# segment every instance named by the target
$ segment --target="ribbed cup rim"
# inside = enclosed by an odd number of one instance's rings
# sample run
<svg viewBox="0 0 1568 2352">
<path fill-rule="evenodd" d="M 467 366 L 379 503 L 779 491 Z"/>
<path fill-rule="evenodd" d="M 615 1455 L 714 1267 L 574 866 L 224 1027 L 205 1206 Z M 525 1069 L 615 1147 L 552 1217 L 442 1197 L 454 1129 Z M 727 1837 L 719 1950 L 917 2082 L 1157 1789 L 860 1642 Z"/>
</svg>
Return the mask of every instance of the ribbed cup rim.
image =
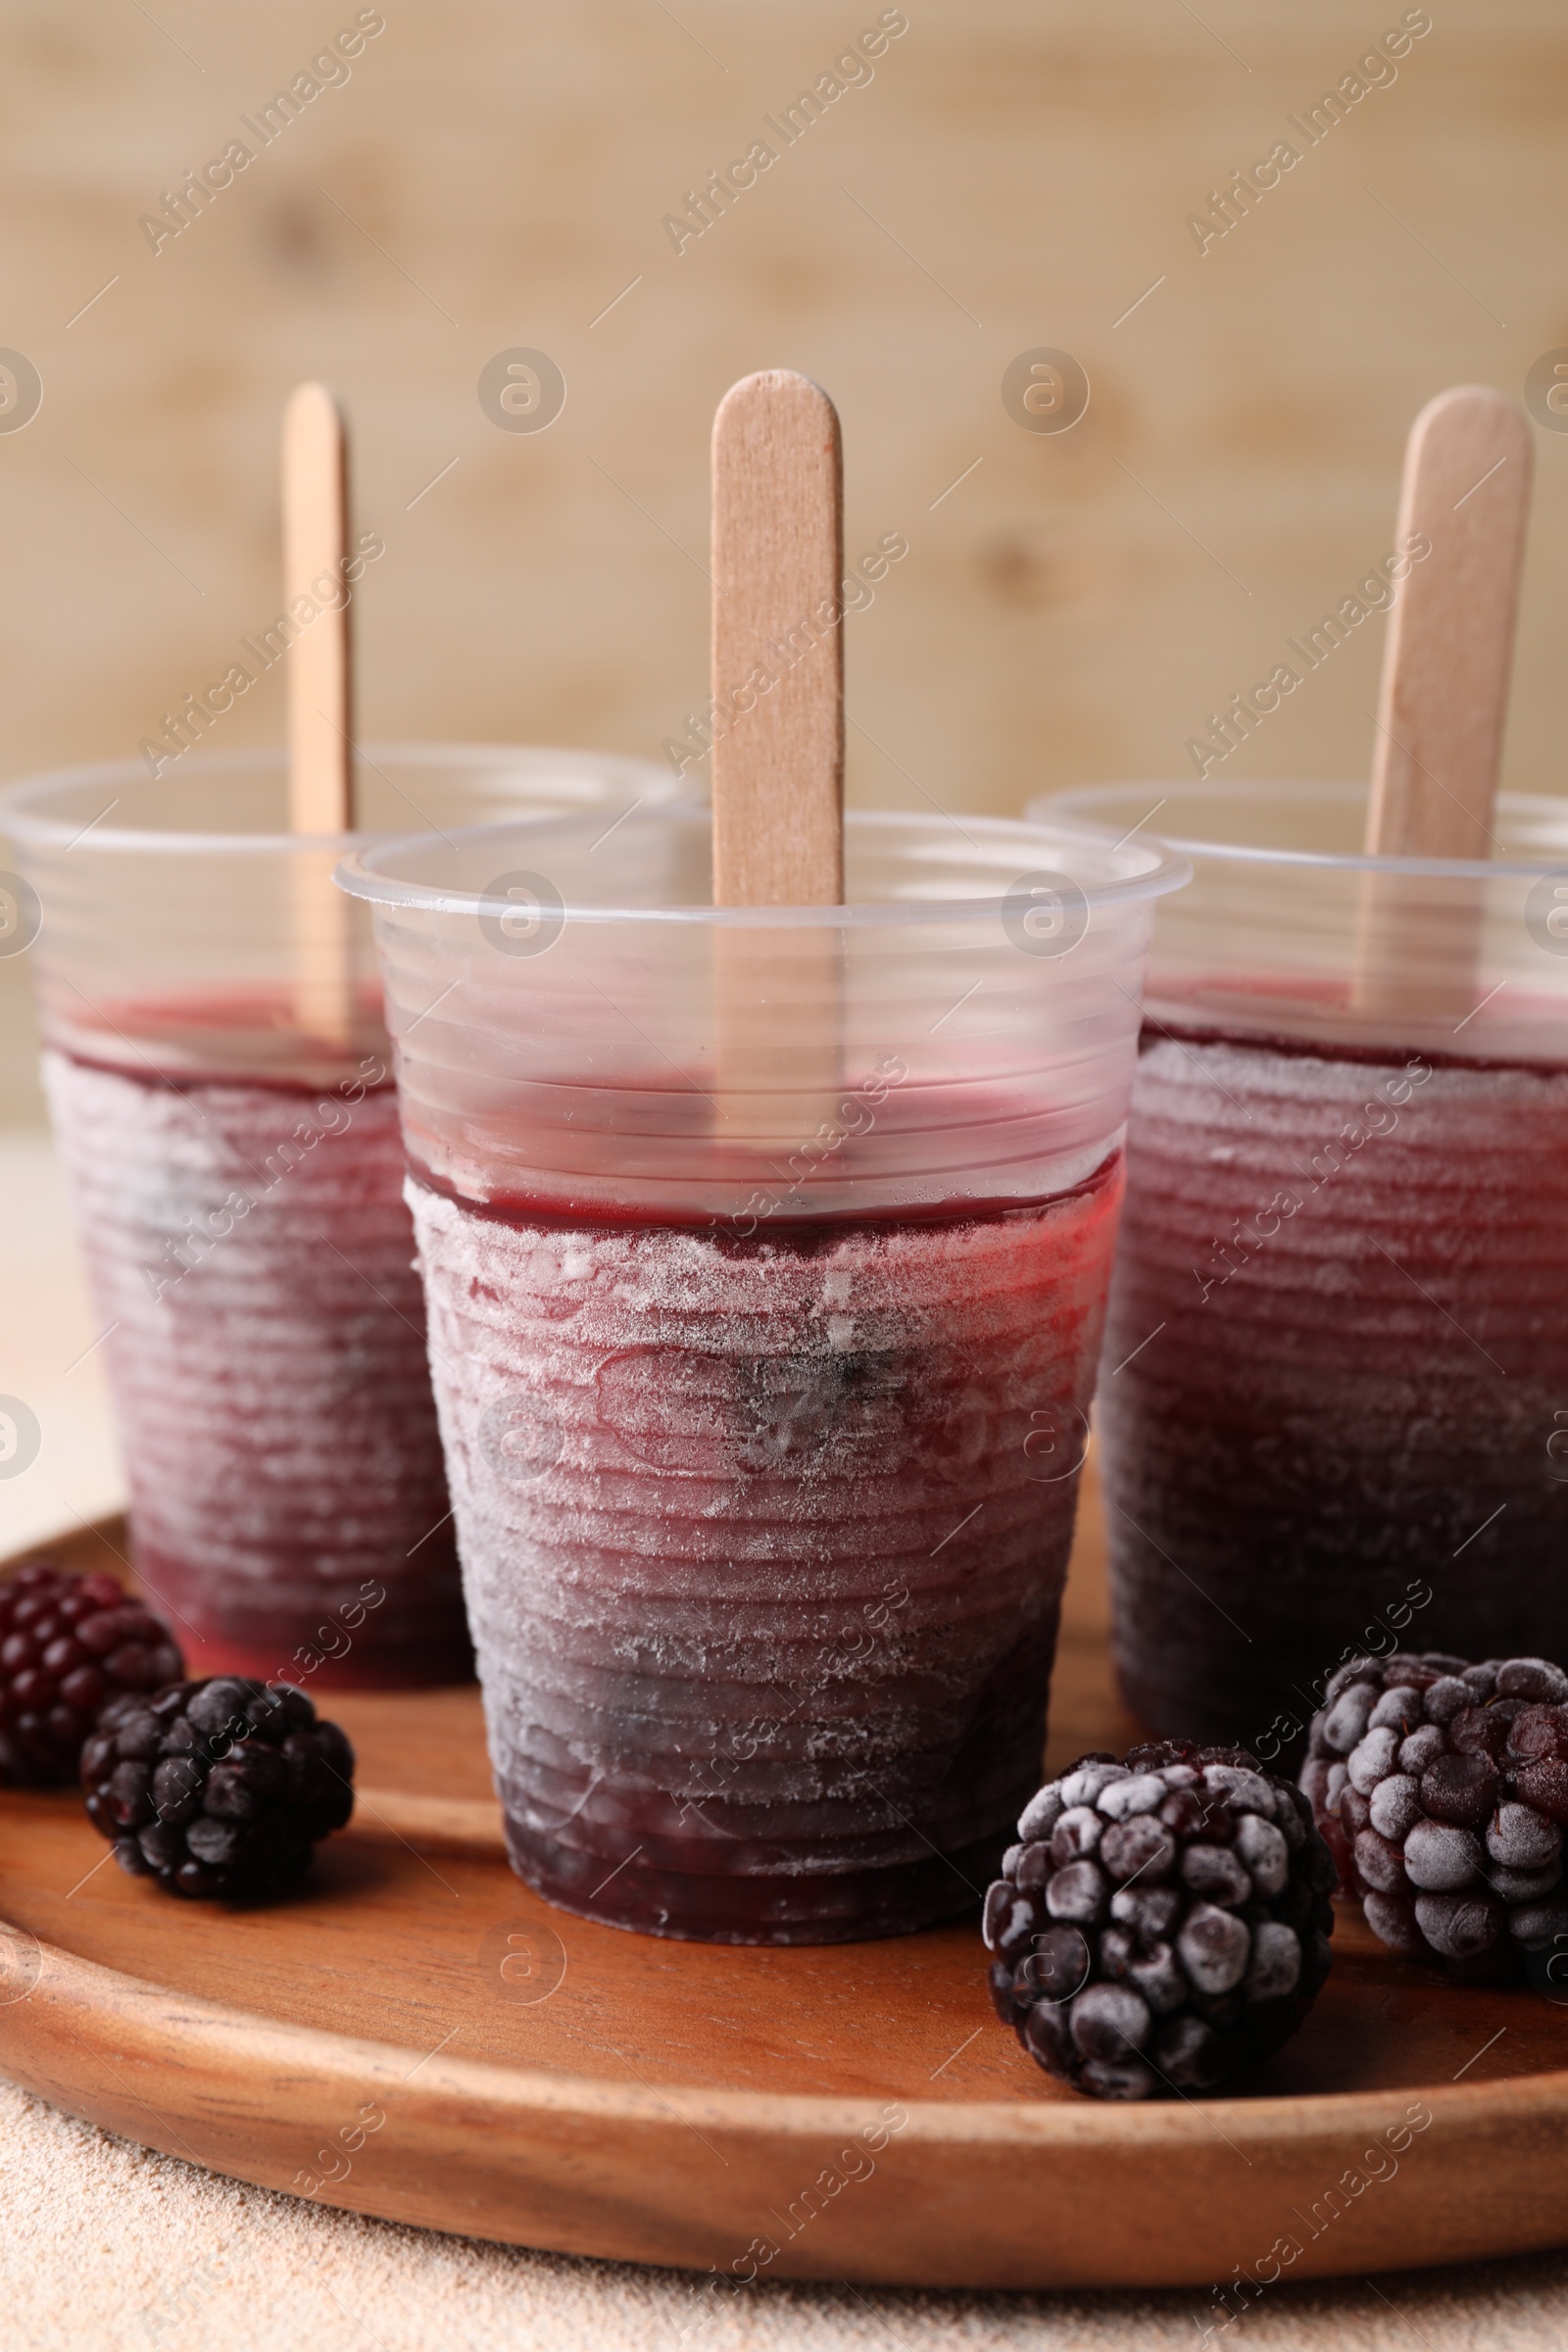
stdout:
<svg viewBox="0 0 1568 2352">
<path fill-rule="evenodd" d="M 1333 799 L 1347 805 L 1366 802 L 1368 787 L 1361 783 L 1229 779 L 1217 784 L 1133 779 L 1123 783 L 1084 787 L 1033 799 L 1024 812 L 1032 822 L 1074 821 L 1104 828 L 1106 809 L 1126 794 L 1147 791 L 1154 797 L 1149 817 L 1139 825 L 1189 861 L 1214 860 L 1246 865 L 1403 875 L 1452 881 L 1509 879 L 1535 880 L 1556 869 L 1551 858 L 1474 860 L 1381 857 L 1358 853 L 1295 851 L 1242 842 L 1222 842 L 1173 829 L 1154 801 L 1179 813 L 1181 805 L 1201 799 L 1250 807 L 1263 796 Z M 1496 797 L 1499 811 L 1555 810 L 1568 832 L 1568 799 L 1547 795 L 1505 793 Z M 1565 840 L 1562 863 L 1568 866 L 1568 844 Z"/>
<path fill-rule="evenodd" d="M 1081 891 L 1088 908 L 1138 902 L 1179 889 L 1193 878 L 1190 861 L 1159 838 L 1130 846 L 1115 841 L 1104 827 L 1067 817 L 1047 822 L 965 816 L 960 829 L 972 843 L 1017 844 L 1019 880 L 1057 872 Z M 601 923 L 646 922 L 729 929 L 857 929 L 975 919 L 1000 914 L 1009 902 L 1003 894 L 803 906 L 632 906 L 564 902 L 561 910 L 566 920 Z M 380 861 L 444 845 L 518 840 L 516 819 L 376 842 L 343 858 L 333 877 L 347 894 L 380 906 L 431 913 L 480 915 L 497 911 L 497 903 L 481 892 L 453 890 L 386 875 Z M 883 810 L 846 812 L 846 831 L 870 833 L 911 826 L 924 828 L 932 841 L 940 840 L 957 820 Z M 1087 882 L 1067 863 L 1047 867 L 1047 854 L 1092 850 L 1110 854 L 1126 860 L 1128 871 L 1104 881 Z M 712 815 L 707 802 L 680 802 L 649 808 L 647 822 L 710 824 Z M 552 838 L 584 827 L 586 817 L 576 815 L 526 821 L 526 847 L 543 853 Z"/>
<path fill-rule="evenodd" d="M 304 849 L 344 854 L 365 843 L 404 838 L 386 831 L 311 834 L 282 831 L 259 834 L 187 831 L 146 826 L 108 826 L 94 819 L 86 827 L 47 814 L 48 803 L 87 786 L 124 790 L 156 783 L 141 760 L 117 760 L 40 772 L 0 791 L 0 830 L 24 847 L 69 849 L 86 838 L 99 853 L 177 856 L 276 855 Z M 460 772 L 492 767 L 555 768 L 588 775 L 612 775 L 623 769 L 628 794 L 665 772 L 658 762 L 623 754 L 601 754 L 572 747 L 401 743 L 355 745 L 355 757 L 368 768 L 411 768 L 438 764 Z M 178 762 L 181 778 L 211 777 L 217 786 L 223 778 L 259 768 L 286 773 L 288 754 L 282 746 L 267 746 L 193 753 Z M 522 811 L 505 821 L 514 824 L 554 819 L 532 820 Z M 456 838 L 433 832 L 429 839 Z"/>
</svg>

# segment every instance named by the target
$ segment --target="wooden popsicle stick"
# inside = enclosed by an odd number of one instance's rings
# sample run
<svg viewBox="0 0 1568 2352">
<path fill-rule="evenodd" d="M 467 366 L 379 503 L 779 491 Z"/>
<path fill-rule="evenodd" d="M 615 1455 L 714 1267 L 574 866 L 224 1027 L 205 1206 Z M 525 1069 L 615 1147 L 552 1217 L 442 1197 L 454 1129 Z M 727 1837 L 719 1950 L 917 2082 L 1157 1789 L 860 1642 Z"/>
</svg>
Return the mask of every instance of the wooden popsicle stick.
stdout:
<svg viewBox="0 0 1568 2352">
<path fill-rule="evenodd" d="M 1532 430 L 1518 406 L 1489 386 L 1457 386 L 1436 397 L 1418 415 L 1408 438 L 1396 531 L 1400 555 L 1414 556 L 1392 613 L 1384 662 L 1364 850 L 1373 857 L 1484 860 L 1490 856 L 1534 457 Z M 1468 1011 L 1476 1004 L 1481 913 L 1472 884 L 1374 873 L 1364 880 L 1351 998 L 1357 1011 L 1406 1020 Z"/>
<path fill-rule="evenodd" d="M 283 582 L 285 611 L 301 631 L 289 648 L 287 673 L 290 830 L 298 833 L 334 835 L 352 830 L 354 819 L 352 757 L 352 670 L 347 580 L 348 515 L 346 434 L 340 412 L 325 386 L 308 381 L 297 388 L 285 406 L 282 438 Z M 353 1030 L 352 906 L 331 884 L 332 854 L 324 852 L 318 863 L 295 862 L 295 995 L 298 1023 L 309 1034 L 345 1044 Z M 317 610 L 308 617 L 300 599 Z"/>
<path fill-rule="evenodd" d="M 733 906 L 819 906 L 843 902 L 843 659 L 842 462 L 837 413 L 823 390 L 793 370 L 766 370 L 737 382 L 717 408 L 712 434 L 712 754 L 713 903 Z M 840 940 L 832 928 L 720 928 L 714 940 L 715 1132 L 736 1142 L 753 1202 L 797 1214 L 815 1161 L 809 1149 L 832 1123 L 841 1064 Z"/>
<path fill-rule="evenodd" d="M 1457 386 L 1436 397 L 1419 414 L 1408 437 L 1396 540 L 1404 552 L 1419 535 L 1430 541 L 1431 556 L 1412 564 L 1392 614 L 1385 655 L 1365 850 L 1372 855 L 1485 859 L 1501 753 L 1534 453 L 1530 423 L 1518 405 L 1489 386 Z"/>
<path fill-rule="evenodd" d="M 803 374 L 767 369 L 737 382 L 717 408 L 712 434 L 712 624 L 714 904 L 736 906 L 839 904 L 843 896 L 843 807 L 842 463 L 838 418 L 828 396 Z"/>
<path fill-rule="evenodd" d="M 345 428 L 336 403 L 323 385 L 307 381 L 293 392 L 284 411 L 282 452 L 283 559 L 285 611 L 301 596 L 321 609 L 291 646 L 287 672 L 291 830 L 338 833 L 352 829 L 350 633 L 345 573 L 348 516 Z"/>
</svg>

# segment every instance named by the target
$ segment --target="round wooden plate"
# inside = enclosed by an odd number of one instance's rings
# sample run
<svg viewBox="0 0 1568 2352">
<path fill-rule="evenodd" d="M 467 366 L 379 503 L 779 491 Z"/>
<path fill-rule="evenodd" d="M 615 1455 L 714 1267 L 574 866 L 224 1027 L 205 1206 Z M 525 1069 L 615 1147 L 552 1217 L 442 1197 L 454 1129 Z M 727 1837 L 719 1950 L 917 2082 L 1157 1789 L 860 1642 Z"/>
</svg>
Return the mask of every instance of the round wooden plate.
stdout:
<svg viewBox="0 0 1568 2352">
<path fill-rule="evenodd" d="M 254 1912 L 179 1903 L 120 1873 L 72 1795 L 0 1794 L 0 2069 L 52 2103 L 140 2142 L 265 2186 L 440 2230 L 695 2270 L 693 2316 L 759 2276 L 977 2287 L 1230 2282 L 1230 2311 L 1276 2278 L 1405 2267 L 1541 2248 L 1568 2236 L 1568 2014 L 1529 1991 L 1466 1992 L 1386 1955 L 1342 1905 L 1333 1977 L 1301 2034 L 1236 2096 L 1127 2108 L 1084 2101 L 1041 2076 L 991 2012 L 974 1923 L 901 1939 L 812 1949 L 748 1950 L 670 1942 L 602 1929 L 550 1910 L 506 1867 L 474 1690 L 331 1697 L 361 1755 L 355 1822 L 320 1850 L 307 1892 Z M 1097 1498 L 1087 1489 L 1053 1703 L 1052 1763 L 1137 1737 L 1110 1691 Z M 126 1544 L 118 1522 L 50 1548 L 74 1564 L 117 1565 Z"/>
</svg>

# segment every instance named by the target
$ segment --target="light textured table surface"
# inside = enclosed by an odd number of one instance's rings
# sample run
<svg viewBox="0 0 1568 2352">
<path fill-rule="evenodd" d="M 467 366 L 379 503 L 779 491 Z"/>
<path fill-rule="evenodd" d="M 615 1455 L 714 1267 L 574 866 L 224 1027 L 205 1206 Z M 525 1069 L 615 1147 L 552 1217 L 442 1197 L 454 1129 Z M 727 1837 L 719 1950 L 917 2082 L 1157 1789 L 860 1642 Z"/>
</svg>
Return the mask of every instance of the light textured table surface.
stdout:
<svg viewBox="0 0 1568 2352">
<path fill-rule="evenodd" d="M 296 2352 L 302 2342 L 392 2352 L 646 2352 L 824 2346 L 923 2348 L 956 2341 L 997 2352 L 1085 2352 L 1200 2344 L 1211 2315 L 1202 2292 L 981 2295 L 760 2283 L 694 2328 L 691 2281 L 680 2275 L 530 2252 L 385 2225 L 253 2188 L 111 2137 L 0 2082 L 0 2345 L 4 2352 L 111 2352 L 153 2345 L 171 2352 Z M 38 1460 L 23 1477 L 0 1482 L 0 1544 L 7 1548 L 116 1505 L 116 1457 L 95 1355 L 72 1361 L 97 1335 L 76 1268 L 51 1152 L 36 1134 L 0 1136 L 0 1391 L 32 1399 L 45 1433 Z M 1323 2346 L 1323 2352 L 1555 2352 L 1568 2338 L 1568 2251 L 1522 2261 L 1269 2290 L 1234 2328 L 1269 2352 Z"/>
<path fill-rule="evenodd" d="M 290 2352 L 309 2341 L 350 2352 L 673 2352 L 690 2323 L 690 2290 L 680 2276 L 440 2236 L 317 2208 L 216 2177 L 112 2138 L 0 2084 L 0 2302 L 7 2352 L 101 2352 L 155 2344 L 172 2352 Z M 983 2347 L 992 2352 L 1104 2352 L 1200 2344 L 1207 2298 L 1192 2289 L 1147 2294 L 980 2295 L 759 2283 L 683 2339 L 707 2352 L 818 2352 L 819 2347 Z M 1272 2352 L 1556 2352 L 1568 2336 L 1568 2253 L 1504 2265 L 1275 2289 L 1236 2324 L 1236 2338 Z"/>
</svg>

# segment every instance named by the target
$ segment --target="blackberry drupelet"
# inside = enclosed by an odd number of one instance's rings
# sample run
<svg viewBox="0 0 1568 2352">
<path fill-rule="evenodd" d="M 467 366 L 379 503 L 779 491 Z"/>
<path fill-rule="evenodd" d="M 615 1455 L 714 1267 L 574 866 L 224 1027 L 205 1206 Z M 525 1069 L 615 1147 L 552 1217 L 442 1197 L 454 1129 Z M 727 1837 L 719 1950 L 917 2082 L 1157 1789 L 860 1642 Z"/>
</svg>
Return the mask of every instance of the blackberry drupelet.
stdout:
<svg viewBox="0 0 1568 2352">
<path fill-rule="evenodd" d="M 256 1899 L 279 1891 L 304 1869 L 318 1840 L 349 1820 L 353 1806 L 353 1749 L 338 1725 L 318 1720 L 311 1700 L 297 1689 L 232 1677 L 174 1684 L 146 1698 L 126 1697 L 108 1709 L 80 1757 L 87 1812 L 128 1873 L 153 1877 L 168 1889 L 185 1896 Z"/>
<path fill-rule="evenodd" d="M 1094 2097 L 1136 2100 L 1208 2090 L 1280 2046 L 1302 2021 L 1329 1972 L 1334 1865 L 1299 1791 L 1261 1769 L 1246 1750 L 1166 1740 L 1136 1747 L 1121 1764 L 1105 1753 L 1089 1754 L 1031 1800 L 985 1903 L 984 1928 L 995 2006 L 1041 2067 Z"/>
<path fill-rule="evenodd" d="M 1333 1675 L 1312 1725 L 1300 1783 L 1335 1859 L 1344 1891 L 1359 1898 L 1368 1924 L 1383 1942 L 1407 1957 L 1436 1959 L 1460 1978 L 1488 1982 L 1517 1980 L 1568 1926 L 1562 1864 L 1563 1830 L 1568 1821 L 1568 1674 L 1545 1660 L 1525 1657 L 1475 1664 L 1441 1653 L 1397 1653 L 1349 1660 Z"/>
<path fill-rule="evenodd" d="M 108 1575 L 77 1573 L 43 1557 L 24 1564 L 0 1585 L 0 1786 L 36 1787 L 75 1782 L 82 1745 L 107 1705 L 124 1693 L 152 1691 L 183 1674 L 183 1659 L 170 1630 Z"/>
</svg>

